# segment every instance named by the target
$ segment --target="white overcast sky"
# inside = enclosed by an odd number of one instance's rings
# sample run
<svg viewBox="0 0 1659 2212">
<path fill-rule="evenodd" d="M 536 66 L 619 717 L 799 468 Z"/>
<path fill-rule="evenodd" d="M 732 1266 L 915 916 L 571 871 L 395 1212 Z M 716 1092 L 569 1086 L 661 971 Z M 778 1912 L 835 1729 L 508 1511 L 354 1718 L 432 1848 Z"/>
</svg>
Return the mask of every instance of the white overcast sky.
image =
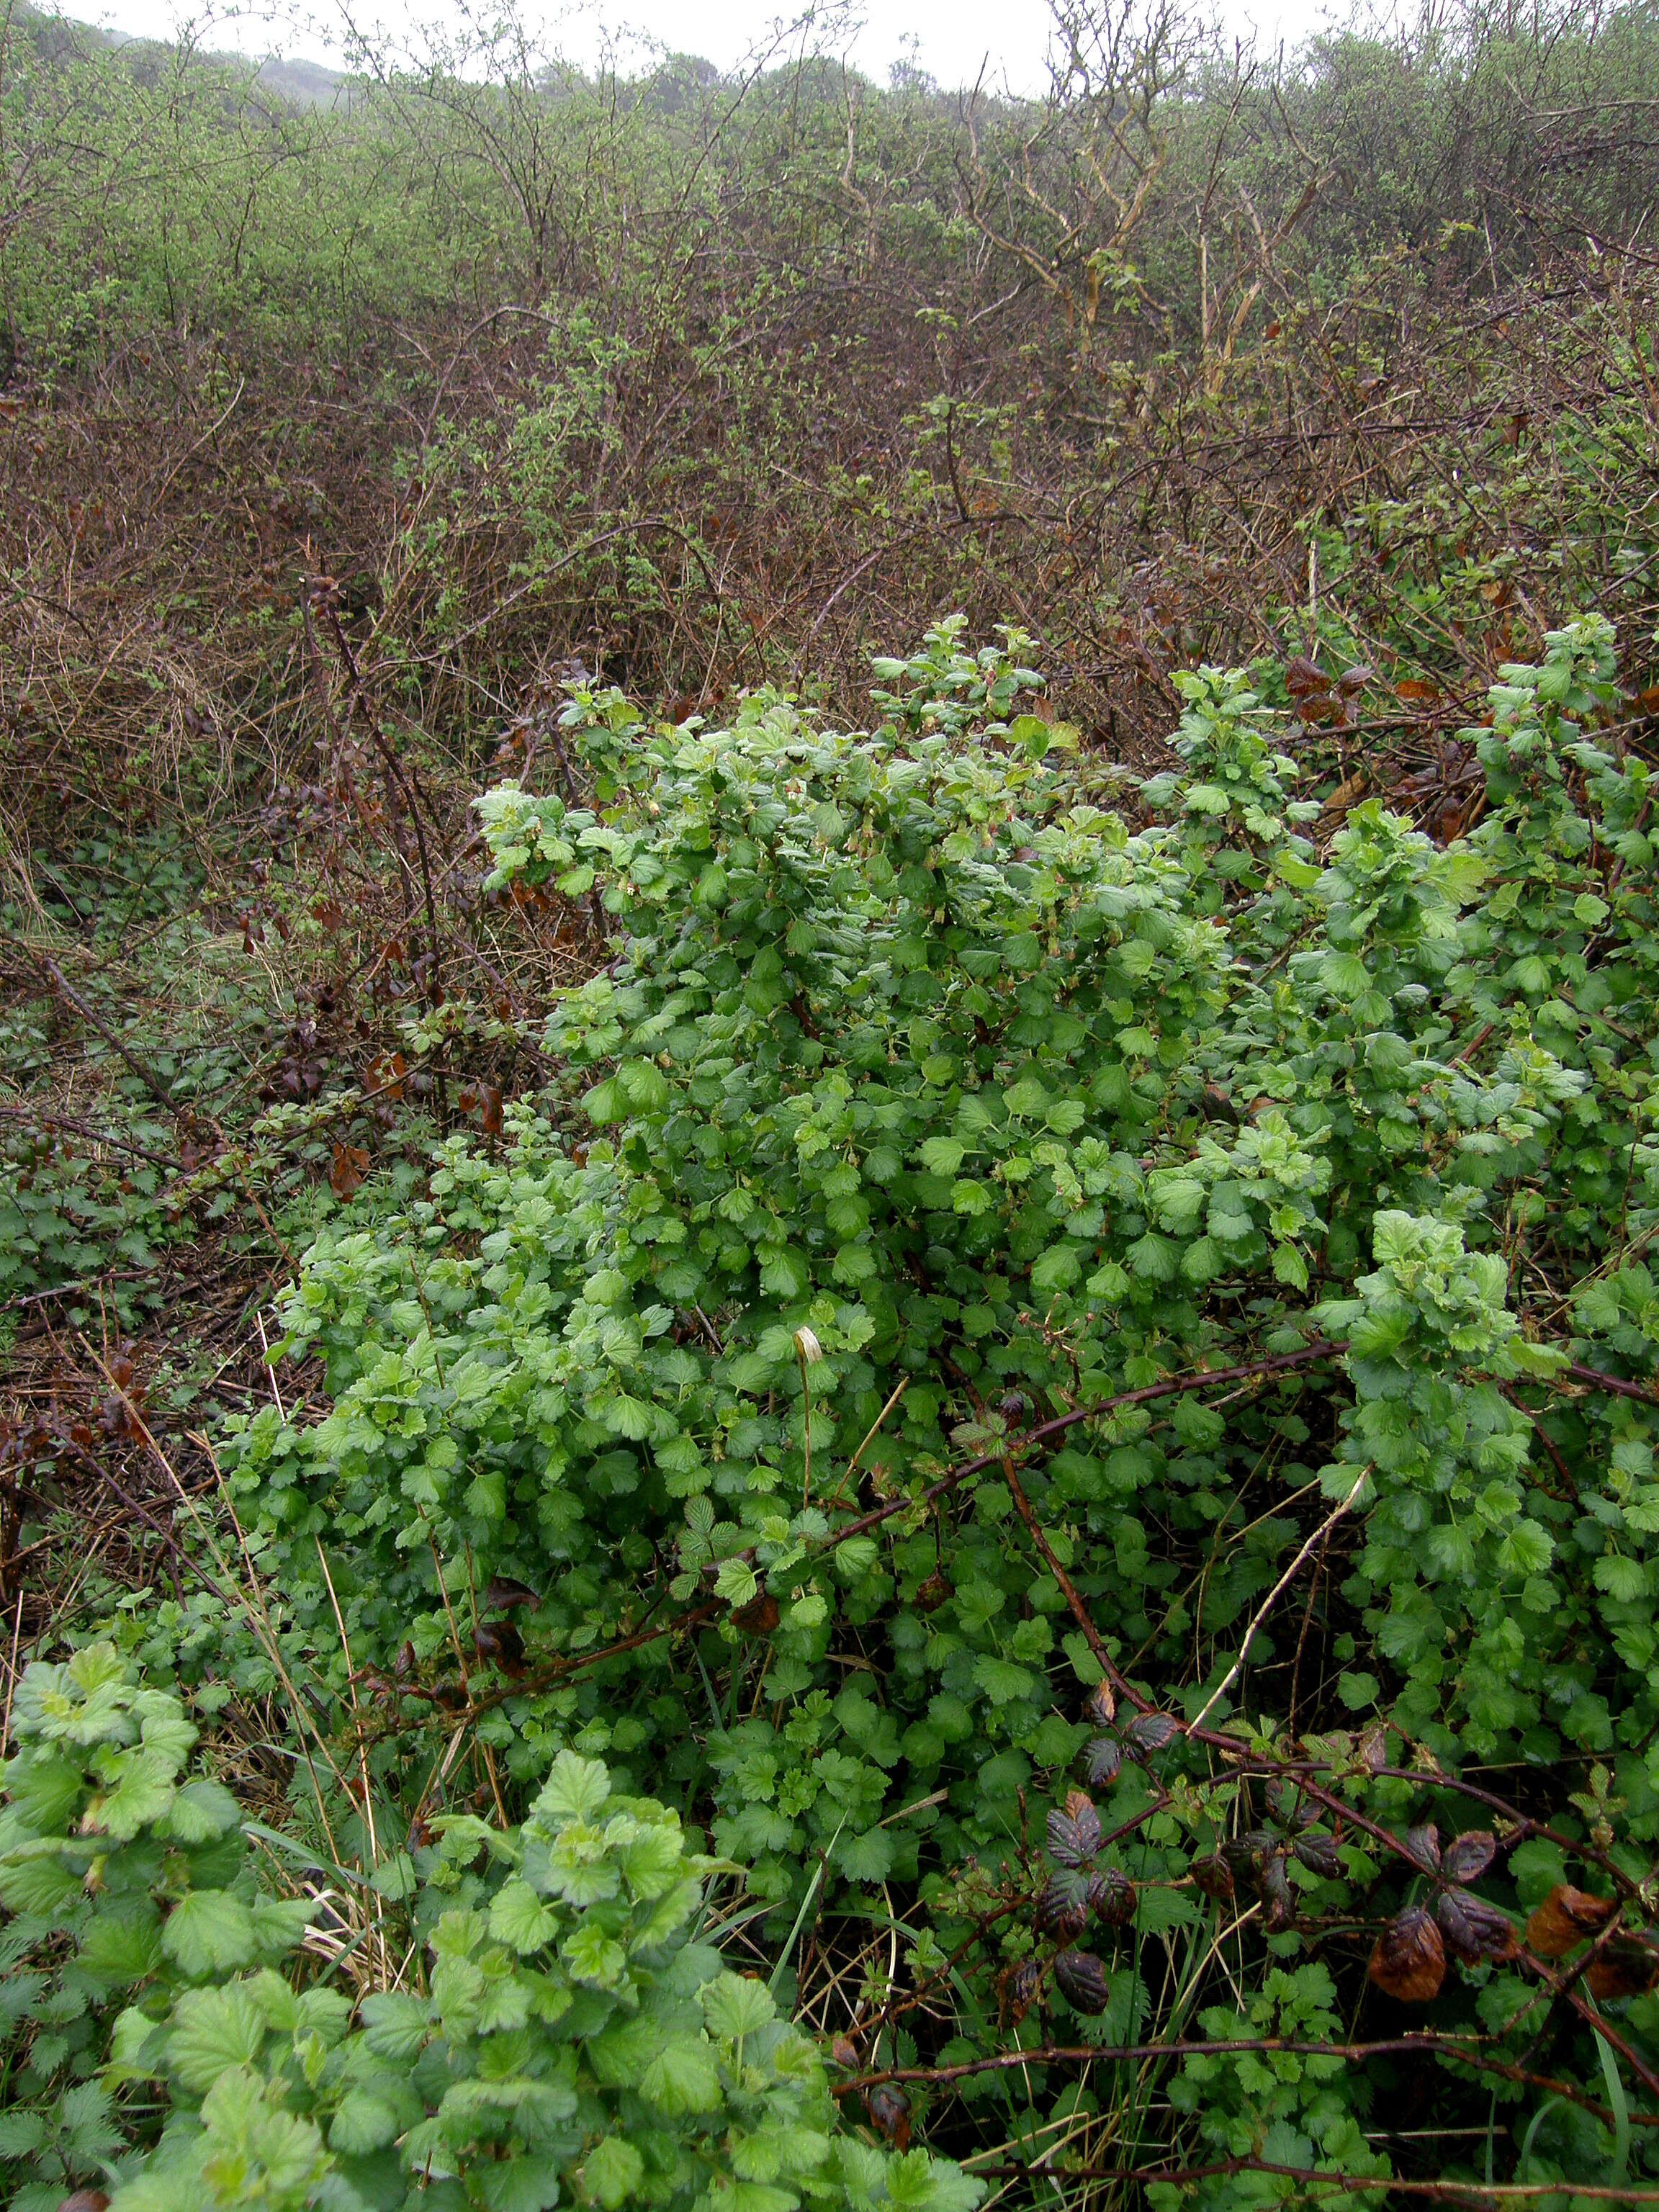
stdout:
<svg viewBox="0 0 1659 2212">
<path fill-rule="evenodd" d="M 882 80 L 893 62 L 910 56 L 947 89 L 974 82 L 985 64 L 988 83 L 1006 81 L 1016 90 L 1036 90 L 1042 82 L 1050 19 L 1045 0 L 863 0 L 852 18 L 863 23 L 850 41 L 850 56 L 867 74 Z M 526 17 L 551 26 L 552 41 L 572 59 L 589 59 L 599 47 L 601 24 L 731 68 L 763 40 L 781 15 L 797 12 L 788 0 L 599 0 L 599 5 L 560 5 L 557 0 L 526 0 Z M 276 51 L 324 62 L 339 58 L 327 0 L 314 1 L 315 16 L 287 15 L 278 21 L 259 9 L 204 18 L 203 9 L 177 0 L 58 0 L 65 11 L 132 36 L 170 37 L 184 20 L 211 21 L 204 45 L 257 54 Z M 1317 25 L 1323 10 L 1322 0 L 1219 0 L 1228 31 L 1267 44 L 1294 40 Z M 361 0 L 353 13 L 404 33 L 416 17 L 445 20 L 445 0 L 417 0 L 413 10 L 388 0 Z"/>
</svg>

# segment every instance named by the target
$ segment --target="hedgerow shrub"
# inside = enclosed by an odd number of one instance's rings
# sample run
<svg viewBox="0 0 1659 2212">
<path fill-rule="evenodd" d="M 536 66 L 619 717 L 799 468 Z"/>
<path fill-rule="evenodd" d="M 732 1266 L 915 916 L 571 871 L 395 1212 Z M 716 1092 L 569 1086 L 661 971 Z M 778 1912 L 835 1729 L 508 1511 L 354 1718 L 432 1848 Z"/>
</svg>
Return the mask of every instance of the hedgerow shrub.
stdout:
<svg viewBox="0 0 1659 2212">
<path fill-rule="evenodd" d="M 240 1435 L 236 1478 L 301 1646 L 331 1634 L 317 1544 L 327 1545 L 354 1654 L 388 1670 L 380 1771 L 464 1693 L 483 1739 L 526 1788 L 567 1746 L 714 1802 L 720 1848 L 750 1857 L 780 1936 L 812 1897 L 880 1927 L 918 1891 L 937 1925 L 904 1924 L 913 1979 L 981 1931 L 978 1962 L 951 1983 L 957 2054 L 997 2048 L 1038 1990 L 1071 2033 L 1130 2039 L 1153 2007 L 1146 1944 L 1196 1961 L 1208 1941 L 1200 1866 L 1261 1812 L 1188 1723 L 1244 1711 L 1269 1766 L 1308 1738 L 1351 1803 L 1397 1825 L 1467 1764 L 1538 1778 L 1553 1811 L 1552 1858 L 1512 1869 L 1500 1914 L 1565 1878 L 1568 1844 L 1633 1870 L 1659 1826 L 1651 1392 L 1659 1306 L 1644 1253 L 1659 1219 L 1649 769 L 1613 732 L 1612 632 L 1596 617 L 1552 634 L 1542 665 L 1507 669 L 1471 742 L 1486 775 L 1479 821 L 1444 849 L 1374 799 L 1352 811 L 1322 851 L 1260 685 L 1212 669 L 1185 678 L 1180 769 L 1133 792 L 1042 712 L 1019 636 L 970 656 L 947 624 L 910 661 L 878 663 L 878 728 L 837 734 L 775 692 L 745 701 L 728 728 L 648 726 L 619 694 L 578 693 L 563 720 L 591 803 L 502 787 L 481 802 L 497 875 L 604 901 L 617 955 L 604 974 L 551 1000 L 546 1048 L 569 1076 L 545 1109 L 520 1109 L 500 1146 L 449 1142 L 419 1201 L 326 1231 L 289 1302 L 289 1351 L 324 1360 L 331 1410 L 309 1428 L 262 1413 Z M 1042 1964 L 1043 1916 L 1006 1918 L 1030 1880 L 1029 1792 L 1060 1795 L 1086 1758 L 1111 1844 L 1094 1870 L 1134 1886 L 1101 1978 Z M 1343 1917 L 1411 1893 L 1401 1863 L 1355 1836 L 1306 1865 L 1290 1828 L 1249 1849 L 1272 1960 L 1305 1954 L 1297 1914 Z M 1245 1626 L 1317 1517 L 1347 1504 L 1316 1646 L 1270 1619 L 1234 1673 Z M 1079 1705 L 1106 1656 L 1160 1725 L 1120 1741 Z M 1364 2076 L 1325 2098 L 1303 2159 L 1355 2157 Z M 1279 1964 L 1258 2002 L 1334 2021 L 1327 1968 Z M 1480 2017 L 1526 2042 L 1529 1985 L 1515 1972 Z M 1498 1940 L 1456 1952 L 1491 1981 Z"/>
<path fill-rule="evenodd" d="M 413 1935 L 420 1964 L 408 1983 L 357 1993 L 292 1958 L 321 1900 L 275 1899 L 260 1887 L 235 1800 L 219 1782 L 184 1774 L 195 1731 L 173 1693 L 140 1683 L 106 1643 L 22 1677 L 0 1828 L 0 1899 L 8 1908 L 7 2028 L 21 2035 L 0 2153 L 34 2176 L 11 2201 L 20 2212 L 55 2206 L 71 2181 L 100 2172 L 115 2178 L 117 2212 L 195 2212 L 258 2203 L 277 2212 L 475 2205 L 497 2212 L 539 2212 L 573 2190 L 589 2205 L 726 2206 L 732 2212 L 791 2212 L 795 2205 L 970 2212 L 982 2188 L 919 2151 L 896 2158 L 837 2134 L 822 2061 L 761 1982 L 733 1972 L 697 1931 L 711 1861 L 689 1850 L 678 1816 L 653 1800 L 617 1795 L 603 1764 L 561 1753 L 522 1827 L 505 1832 L 465 1814 L 434 1819 L 432 1838 L 370 1898 L 358 1941 L 389 1961 Z M 155 2130 L 137 2084 L 159 2084 L 165 2123 L 153 2152 L 137 2149 Z"/>
</svg>

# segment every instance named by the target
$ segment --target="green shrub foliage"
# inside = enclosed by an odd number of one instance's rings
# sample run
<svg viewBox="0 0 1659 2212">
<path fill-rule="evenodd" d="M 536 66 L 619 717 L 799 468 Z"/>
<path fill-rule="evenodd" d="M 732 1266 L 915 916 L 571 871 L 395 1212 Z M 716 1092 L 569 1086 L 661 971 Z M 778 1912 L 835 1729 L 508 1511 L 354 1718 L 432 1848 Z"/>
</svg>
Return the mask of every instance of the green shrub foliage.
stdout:
<svg viewBox="0 0 1659 2212">
<path fill-rule="evenodd" d="M 432 1840 L 393 1863 L 372 1904 L 358 1939 L 387 1956 L 388 1927 L 416 1936 L 417 1975 L 358 1996 L 330 1976 L 283 1971 L 325 1899 L 276 1899 L 259 1887 L 235 1800 L 219 1782 L 184 1774 L 195 1732 L 174 1694 L 135 1682 L 107 1643 L 24 1676 L 0 1831 L 0 1897 L 11 1912 L 7 2026 L 30 2039 L 15 2081 L 35 2094 L 5 2117 L 0 2149 L 37 2175 L 12 2202 L 23 2212 L 56 2204 L 70 2179 L 113 2172 L 117 2212 L 207 2212 L 222 2205 L 384 2212 L 400 2205 L 543 2212 L 574 2191 L 585 2204 L 787 2212 L 802 2204 L 861 2212 L 971 2212 L 983 2188 L 919 2150 L 896 2157 L 837 2134 L 822 2059 L 761 1981 L 732 1972 L 712 1942 L 698 1939 L 708 1874 L 731 1869 L 690 1850 L 678 1816 L 654 1801 L 617 1795 L 603 1763 L 561 1752 L 521 1828 L 504 1832 L 465 1813 L 434 1820 Z M 168 2118 L 153 2154 L 123 2155 L 144 2110 L 123 2098 L 137 2084 L 159 2086 Z"/>
<path fill-rule="evenodd" d="M 1109 1843 L 1091 1872 L 1128 1893 L 1107 1961 L 1048 1972 L 1040 1914 L 1006 1923 L 951 1979 L 957 2055 L 994 2049 L 1041 1989 L 1053 2030 L 1133 2040 L 1158 1976 L 1145 1949 L 1204 1941 L 1202 1863 L 1242 1824 L 1272 1962 L 1240 2033 L 1334 2037 L 1343 2007 L 1296 1922 L 1407 1897 L 1400 1862 L 1354 1831 L 1299 1855 L 1294 1819 L 1274 1837 L 1187 1722 L 1228 1723 L 1283 1759 L 1300 1734 L 1371 1820 L 1403 1821 L 1466 1765 L 1537 1776 L 1563 1826 L 1516 1854 L 1504 1911 L 1569 1872 L 1562 1838 L 1638 1874 L 1659 1824 L 1651 1391 L 1659 1308 L 1645 1255 L 1659 1217 L 1649 770 L 1618 737 L 1611 629 L 1595 617 L 1552 634 L 1541 665 L 1507 668 L 1474 729 L 1486 799 L 1466 836 L 1442 848 L 1375 799 L 1318 828 L 1267 698 L 1281 671 L 1188 676 L 1176 769 L 1136 791 L 1048 717 L 1017 633 L 975 655 L 946 623 L 909 660 L 878 663 L 878 728 L 838 734 L 775 692 L 746 699 L 727 727 L 648 726 L 618 693 L 578 692 L 562 719 L 586 804 L 505 786 L 480 802 L 496 875 L 604 902 L 616 956 L 605 973 L 554 999 L 546 1047 L 572 1079 L 548 1111 L 518 1110 L 500 1145 L 451 1140 L 416 1203 L 362 1201 L 313 1252 L 288 1306 L 289 1350 L 325 1362 L 330 1410 L 314 1426 L 261 1413 L 240 1434 L 234 1477 L 301 1649 L 331 1641 L 318 1544 L 328 1547 L 354 1654 L 388 1669 L 405 1725 L 436 1727 L 458 1669 L 507 1773 L 532 1787 L 568 1747 L 715 1804 L 718 1847 L 749 1859 L 780 1937 L 811 1898 L 887 1926 L 903 1893 L 935 1916 L 904 1927 L 911 1973 L 926 1977 L 1029 1872 L 1030 1801 L 1090 1771 Z M 1353 2172 L 1366 2085 L 1307 2057 L 1270 2096 L 1231 2060 L 1181 2075 L 1188 2107 L 1249 2118 Z M 1247 1623 L 1320 1520 L 1347 1504 L 1326 1533 L 1334 1586 L 1309 1659 L 1300 1600 L 1269 1619 L 1234 1673 Z M 1525 2039 L 1534 1997 L 1496 1938 L 1458 1948 L 1488 2029 Z M 1105 1650 L 1154 1712 L 1119 1741 L 1082 1708 Z"/>
</svg>

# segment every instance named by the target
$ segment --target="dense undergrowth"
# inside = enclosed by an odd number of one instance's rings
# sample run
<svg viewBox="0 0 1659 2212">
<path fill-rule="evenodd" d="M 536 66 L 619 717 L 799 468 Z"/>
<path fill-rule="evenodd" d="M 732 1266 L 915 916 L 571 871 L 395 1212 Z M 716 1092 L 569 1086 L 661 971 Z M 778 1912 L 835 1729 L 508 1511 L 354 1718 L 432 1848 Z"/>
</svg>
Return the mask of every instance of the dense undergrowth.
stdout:
<svg viewBox="0 0 1659 2212">
<path fill-rule="evenodd" d="M 912 74 L 881 92 L 801 52 L 730 82 L 686 63 L 596 82 L 520 46 L 363 64 L 347 99 L 311 108 L 196 51 L 119 47 L 15 10 L 0 33 L 0 1616 L 8 1676 L 0 1838 L 0 2176 L 20 2212 L 223 2206 L 968 2212 L 994 2202 L 1106 2208 L 1644 2203 L 1659 2190 L 1659 1732 L 1654 717 L 1659 697 L 1650 10 L 1528 24 L 1473 12 L 1391 40 L 1332 34 L 1272 70 L 1165 21 L 1062 9 L 1049 98 L 955 100 Z"/>
</svg>

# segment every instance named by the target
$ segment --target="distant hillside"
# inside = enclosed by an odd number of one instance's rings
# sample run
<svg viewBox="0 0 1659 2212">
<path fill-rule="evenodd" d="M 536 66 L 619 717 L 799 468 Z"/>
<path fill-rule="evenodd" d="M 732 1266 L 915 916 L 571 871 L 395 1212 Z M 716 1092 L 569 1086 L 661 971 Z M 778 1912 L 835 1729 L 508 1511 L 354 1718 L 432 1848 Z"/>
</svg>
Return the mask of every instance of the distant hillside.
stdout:
<svg viewBox="0 0 1659 2212">
<path fill-rule="evenodd" d="M 255 80 L 262 88 L 299 106 L 329 107 L 350 103 L 352 82 L 344 73 L 303 58 L 274 57 L 261 60 L 255 70 Z"/>
<path fill-rule="evenodd" d="M 308 59 L 273 56 L 252 63 L 246 57 L 207 50 L 201 58 L 229 69 L 248 68 L 253 81 L 268 92 L 302 107 L 331 107 L 350 101 L 350 80 L 347 74 Z M 162 49 L 171 42 L 131 35 L 52 11 L 19 3 L 10 11 L 13 28 L 29 31 L 38 43 L 50 49 L 60 41 L 112 49 Z"/>
</svg>

